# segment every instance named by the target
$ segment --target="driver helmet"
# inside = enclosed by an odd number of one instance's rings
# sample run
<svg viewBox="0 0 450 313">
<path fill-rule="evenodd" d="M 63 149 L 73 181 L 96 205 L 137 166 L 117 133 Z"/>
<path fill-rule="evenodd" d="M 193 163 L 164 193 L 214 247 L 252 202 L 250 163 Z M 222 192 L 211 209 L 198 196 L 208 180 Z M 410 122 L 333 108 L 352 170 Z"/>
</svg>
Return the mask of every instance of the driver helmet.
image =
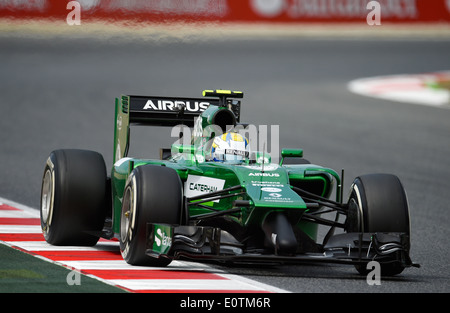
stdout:
<svg viewBox="0 0 450 313">
<path fill-rule="evenodd" d="M 228 132 L 216 137 L 215 136 L 211 149 L 211 160 L 217 162 L 236 163 L 240 163 L 247 159 L 249 155 L 249 147 L 248 140 L 244 137 L 238 133 L 232 132 Z"/>
</svg>

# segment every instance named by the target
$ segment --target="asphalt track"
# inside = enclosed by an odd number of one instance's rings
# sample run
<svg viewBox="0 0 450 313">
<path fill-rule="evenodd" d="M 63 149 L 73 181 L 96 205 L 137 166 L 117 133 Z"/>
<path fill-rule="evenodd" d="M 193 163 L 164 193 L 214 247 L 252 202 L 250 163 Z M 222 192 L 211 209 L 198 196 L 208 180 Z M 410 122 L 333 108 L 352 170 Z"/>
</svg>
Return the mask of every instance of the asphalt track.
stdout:
<svg viewBox="0 0 450 313">
<path fill-rule="evenodd" d="M 280 125 L 280 147 L 299 147 L 304 149 L 306 158 L 315 163 L 333 168 L 346 170 L 346 191 L 357 174 L 386 172 L 398 175 L 403 182 L 408 194 L 411 212 L 412 240 L 411 257 L 423 266 L 419 269 L 406 269 L 399 277 L 382 279 L 380 286 L 370 286 L 352 267 L 336 265 L 306 265 L 271 267 L 218 268 L 293 292 L 450 292 L 449 212 L 450 142 L 450 110 L 367 98 L 350 93 L 345 86 L 349 81 L 357 78 L 383 75 L 431 72 L 450 69 L 450 41 L 445 39 L 402 39 L 302 38 L 298 37 L 197 40 L 128 38 L 38 37 L 0 36 L 0 144 L 0 196 L 35 208 L 39 208 L 40 186 L 44 163 L 51 150 L 62 148 L 78 148 L 94 150 L 103 154 L 108 167 L 112 164 L 113 116 L 114 98 L 122 93 L 200 97 L 202 89 L 225 88 L 245 91 L 242 113 L 242 120 L 257 125 Z M 175 139 L 170 137 L 170 129 L 138 128 L 133 130 L 130 154 L 158 157 L 158 148 L 169 146 Z"/>
</svg>

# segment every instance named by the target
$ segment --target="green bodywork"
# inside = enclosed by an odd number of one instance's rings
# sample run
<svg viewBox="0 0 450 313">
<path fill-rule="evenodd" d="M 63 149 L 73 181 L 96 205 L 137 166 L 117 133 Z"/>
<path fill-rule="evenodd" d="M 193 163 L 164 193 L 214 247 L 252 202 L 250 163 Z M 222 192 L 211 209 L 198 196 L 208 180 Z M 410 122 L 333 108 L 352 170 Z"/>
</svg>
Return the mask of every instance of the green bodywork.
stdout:
<svg viewBox="0 0 450 313">
<path fill-rule="evenodd" d="M 196 205 L 194 199 L 189 206 L 188 214 L 190 218 L 203 214 L 211 213 L 210 208 L 219 211 L 232 209 L 236 200 L 246 200 L 247 205 L 241 207 L 228 217 L 243 226 L 261 225 L 267 215 L 274 211 L 282 211 L 289 216 L 289 221 L 298 221 L 297 226 L 315 241 L 317 234 L 317 224 L 306 221 L 300 221 L 302 214 L 310 210 L 305 200 L 294 191 L 290 186 L 296 186 L 324 197 L 329 197 L 336 181 L 336 201 L 341 201 L 340 196 L 341 183 L 339 175 L 334 170 L 311 164 L 283 165 L 285 158 L 302 157 L 303 151 L 298 149 L 282 150 L 280 164 L 266 163 L 271 158 L 266 154 L 252 162 L 248 160 L 240 164 L 230 164 L 205 161 L 204 150 L 212 134 L 208 127 L 215 124 L 214 118 L 221 109 L 231 112 L 226 106 L 211 105 L 199 115 L 195 122 L 193 137 L 189 144 L 184 145 L 177 143 L 172 146 L 172 157 L 167 160 L 157 160 L 130 158 L 127 154 L 129 143 L 129 132 L 130 124 L 144 121 L 130 116 L 129 106 L 130 96 L 122 96 L 116 99 L 114 147 L 114 164 L 112 168 L 111 175 L 113 210 L 112 216 L 114 233 L 119 235 L 122 201 L 125 185 L 128 177 L 132 170 L 141 165 L 150 164 L 170 167 L 177 171 L 184 187 L 185 197 L 192 192 L 208 192 L 238 186 L 243 188 L 229 191 L 229 196 L 213 201 L 202 202 Z M 235 116 L 227 113 L 226 117 L 228 122 L 236 123 Z M 209 179 L 220 184 L 220 188 L 208 186 Z M 196 179 L 200 179 L 200 183 L 195 183 Z"/>
</svg>

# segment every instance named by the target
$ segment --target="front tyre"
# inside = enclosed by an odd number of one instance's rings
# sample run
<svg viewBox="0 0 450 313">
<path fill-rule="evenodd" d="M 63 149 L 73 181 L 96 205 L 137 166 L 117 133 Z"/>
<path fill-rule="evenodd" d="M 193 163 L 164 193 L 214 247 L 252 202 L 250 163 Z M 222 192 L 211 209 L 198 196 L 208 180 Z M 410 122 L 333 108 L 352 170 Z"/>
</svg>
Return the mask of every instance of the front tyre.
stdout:
<svg viewBox="0 0 450 313">
<path fill-rule="evenodd" d="M 133 265 L 164 266 L 170 264 L 171 260 L 162 257 L 158 258 L 154 258 L 146 255 L 147 229 L 147 223 L 159 223 L 176 225 L 180 225 L 183 199 L 183 191 L 182 184 L 177 172 L 173 169 L 162 166 L 148 165 L 143 165 L 135 168 L 130 175 L 125 186 L 122 205 L 120 235 L 120 249 L 123 257 L 126 262 Z"/>
<path fill-rule="evenodd" d="M 349 214 L 347 220 L 347 232 L 364 232 L 368 233 L 383 232 L 389 233 L 390 232 L 405 233 L 409 239 L 410 231 L 410 227 L 409 208 L 405 191 L 398 177 L 390 174 L 371 174 L 359 176 L 355 179 L 351 187 L 349 201 Z M 381 264 L 381 271 L 383 275 L 390 276 L 398 274 L 402 272 L 404 267 L 397 263 L 389 263 L 387 264 Z M 366 264 L 355 266 L 359 273 L 364 275 L 367 273 Z"/>
<path fill-rule="evenodd" d="M 40 213 L 42 231 L 47 242 L 53 245 L 63 245 L 92 246 L 96 244 L 103 227 L 106 209 L 106 192 L 107 180 L 105 163 L 103 158 L 98 152 L 70 149 L 72 150 L 57 150 L 52 152 L 47 160 L 42 181 Z"/>
</svg>

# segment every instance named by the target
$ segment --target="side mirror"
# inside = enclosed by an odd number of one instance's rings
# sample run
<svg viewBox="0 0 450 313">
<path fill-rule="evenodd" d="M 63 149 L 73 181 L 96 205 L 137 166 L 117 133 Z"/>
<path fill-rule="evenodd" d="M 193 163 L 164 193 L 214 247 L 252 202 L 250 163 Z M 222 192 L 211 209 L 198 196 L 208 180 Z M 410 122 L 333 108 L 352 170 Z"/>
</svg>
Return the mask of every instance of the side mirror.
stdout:
<svg viewBox="0 0 450 313">
<path fill-rule="evenodd" d="M 283 149 L 281 152 L 281 154 L 282 158 L 289 157 L 303 157 L 303 150 L 301 149 Z"/>
<path fill-rule="evenodd" d="M 301 149 L 282 149 L 281 154 L 281 158 L 280 165 L 282 165 L 285 158 L 302 158 L 303 156 L 303 150 Z"/>
</svg>

